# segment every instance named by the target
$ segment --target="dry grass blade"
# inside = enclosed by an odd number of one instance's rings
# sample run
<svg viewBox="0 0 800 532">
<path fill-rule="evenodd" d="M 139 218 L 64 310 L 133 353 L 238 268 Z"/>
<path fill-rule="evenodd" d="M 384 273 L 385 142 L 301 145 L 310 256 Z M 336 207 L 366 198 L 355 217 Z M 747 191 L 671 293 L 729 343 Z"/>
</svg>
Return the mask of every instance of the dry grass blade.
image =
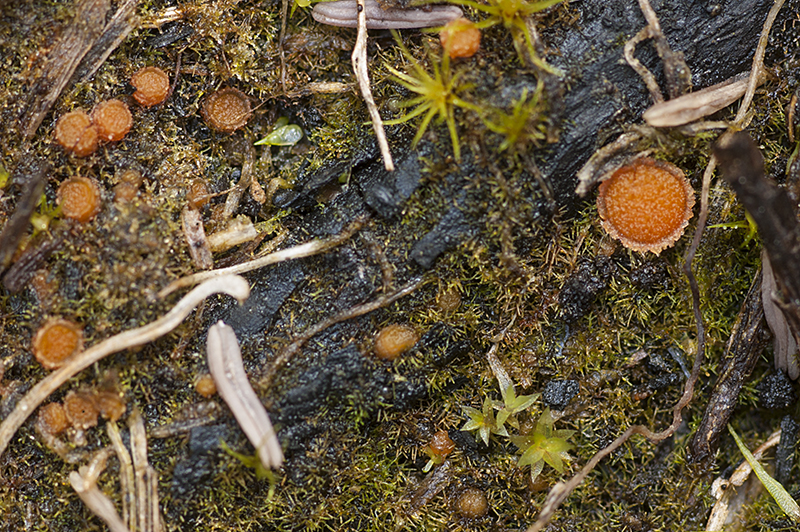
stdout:
<svg viewBox="0 0 800 532">
<path fill-rule="evenodd" d="M 227 404 L 243 431 L 257 451 L 260 460 L 264 467 L 276 469 L 282 466 L 283 454 L 267 412 L 250 384 L 244 368 L 239 345 L 235 334 L 232 328 L 221 321 L 209 328 L 207 343 L 207 362 L 219 394 Z"/>
</svg>

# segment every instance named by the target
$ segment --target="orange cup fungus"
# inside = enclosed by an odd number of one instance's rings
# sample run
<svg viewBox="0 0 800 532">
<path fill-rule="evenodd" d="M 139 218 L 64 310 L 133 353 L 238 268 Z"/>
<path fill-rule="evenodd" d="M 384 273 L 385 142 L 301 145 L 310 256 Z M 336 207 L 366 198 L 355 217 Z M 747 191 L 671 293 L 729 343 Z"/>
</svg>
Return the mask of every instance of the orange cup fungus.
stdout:
<svg viewBox="0 0 800 532">
<path fill-rule="evenodd" d="M 67 418 L 74 428 L 84 430 L 93 427 L 97 425 L 99 412 L 92 394 L 87 392 L 78 392 L 72 391 L 65 397 L 63 405 Z"/>
<path fill-rule="evenodd" d="M 465 58 L 472 57 L 480 49 L 481 32 L 473 22 L 465 18 L 461 17 L 453 20 L 447 23 L 440 32 L 440 41 L 443 47 L 448 53 L 450 58 Z"/>
<path fill-rule="evenodd" d="M 113 191 L 115 203 L 122 204 L 129 202 L 136 198 L 143 179 L 142 173 L 135 169 L 125 169 L 117 174 L 119 181 L 114 187 Z"/>
<path fill-rule="evenodd" d="M 100 211 L 101 203 L 101 195 L 99 185 L 93 180 L 89 178 L 80 176 L 76 176 L 65 180 L 59 187 L 57 193 L 57 204 L 61 207 L 62 213 L 65 217 L 84 223 L 89 221 Z"/>
<path fill-rule="evenodd" d="M 128 107 L 124 102 L 116 99 L 112 99 L 100 103 L 95 107 L 92 113 L 92 119 L 101 139 L 108 141 L 121 141 L 131 128 L 132 124 L 132 116 Z"/>
<path fill-rule="evenodd" d="M 79 157 L 85 157 L 96 151 L 98 144 L 98 132 L 91 119 L 87 113 L 79 109 L 68 113 L 60 117 L 56 125 L 55 134 L 56 141 L 67 151 Z"/>
<path fill-rule="evenodd" d="M 58 402 L 48 404 L 39 409 L 37 423 L 42 432 L 53 435 L 57 435 L 67 429 L 70 425 L 63 406 Z"/>
<path fill-rule="evenodd" d="M 407 325 L 394 324 L 385 327 L 378 332 L 375 338 L 374 345 L 374 351 L 377 357 L 386 360 L 394 360 L 402 354 L 412 348 L 418 340 L 419 336 L 413 328 Z"/>
<path fill-rule="evenodd" d="M 163 103 L 169 95 L 170 83 L 168 75 L 158 67 L 149 66 L 141 69 L 132 75 L 131 80 L 131 85 L 137 89 L 133 94 L 133 98 L 141 105 L 145 107 L 151 107 Z"/>
<path fill-rule="evenodd" d="M 456 509 L 464 518 L 471 519 L 476 519 L 485 516 L 488 512 L 488 502 L 486 496 L 480 489 L 471 487 L 466 489 L 459 494 L 455 502 Z"/>
<path fill-rule="evenodd" d="M 436 432 L 428 444 L 428 448 L 432 454 L 443 459 L 447 457 L 455 448 L 455 444 L 449 436 L 448 432 L 445 430 L 441 430 Z"/>
<path fill-rule="evenodd" d="M 69 357 L 82 349 L 82 328 L 77 324 L 64 319 L 51 319 L 46 322 L 37 332 L 33 340 L 33 353 L 36 359 L 47 369 L 56 369 L 62 366 Z"/>
<path fill-rule="evenodd" d="M 197 393 L 206 398 L 208 398 L 216 394 L 216 386 L 212 376 L 209 374 L 204 374 L 197 379 L 195 383 L 195 389 Z"/>
<path fill-rule="evenodd" d="M 234 88 L 225 88 L 212 93 L 205 100 L 200 113 L 209 127 L 223 133 L 231 133 L 245 126 L 252 114 L 249 98 L 244 93 Z"/>
<path fill-rule="evenodd" d="M 663 250 L 673 245 L 682 235 L 691 217 L 694 203 L 694 192 L 683 172 L 672 164 L 647 158 L 639 158 L 614 172 L 610 178 L 600 184 L 597 205 L 603 228 L 614 238 L 619 239 L 624 246 L 635 251 L 651 251 L 657 255 Z"/>
<path fill-rule="evenodd" d="M 123 397 L 117 391 L 104 390 L 95 392 L 92 398 L 95 407 L 104 418 L 116 421 L 122 417 L 126 410 L 126 405 Z"/>
</svg>

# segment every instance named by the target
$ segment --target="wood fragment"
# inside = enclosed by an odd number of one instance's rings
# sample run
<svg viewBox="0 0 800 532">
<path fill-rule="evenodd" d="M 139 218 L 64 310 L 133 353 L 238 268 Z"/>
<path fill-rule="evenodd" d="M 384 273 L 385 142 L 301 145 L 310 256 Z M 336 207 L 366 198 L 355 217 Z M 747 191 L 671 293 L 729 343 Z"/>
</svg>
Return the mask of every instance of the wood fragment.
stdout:
<svg viewBox="0 0 800 532">
<path fill-rule="evenodd" d="M 21 130 L 25 139 L 31 139 L 46 115 L 71 78 L 81 61 L 104 30 L 106 15 L 110 8 L 110 0 L 79 0 L 75 8 L 75 16 L 71 23 L 64 29 L 62 36 L 48 54 L 43 66 L 41 75 L 26 94 L 26 101 L 21 119 Z"/>
<path fill-rule="evenodd" d="M 188 246 L 190 255 L 196 268 L 206 270 L 212 269 L 214 264 L 211 250 L 207 240 L 201 215 L 199 211 L 187 207 L 182 211 L 181 216 L 182 227 Z"/>
<path fill-rule="evenodd" d="M 764 162 L 758 147 L 745 131 L 723 135 L 714 147 L 714 152 L 720 163 L 723 177 L 734 189 L 739 199 L 755 221 L 767 252 L 782 298 L 780 306 L 797 342 L 800 334 L 800 224 L 791 201 L 786 191 L 764 177 Z"/>
<path fill-rule="evenodd" d="M 19 167 L 12 178 L 12 182 L 23 183 L 23 190 L 13 213 L 6 223 L 0 235 L 0 271 L 4 271 L 10 264 L 19 244 L 28 231 L 31 216 L 41 198 L 51 166 L 43 161 L 35 160 L 32 164 Z"/>
<path fill-rule="evenodd" d="M 777 303 L 776 297 L 778 290 L 773 270 L 766 250 L 762 249 L 761 253 L 763 276 L 761 290 L 761 295 L 764 313 L 767 323 L 773 335 L 773 352 L 775 368 L 786 372 L 791 379 L 796 380 L 800 374 L 800 367 L 798 366 L 797 355 L 798 348 L 788 323 L 781 309 Z"/>
<path fill-rule="evenodd" d="M 10 293 L 16 293 L 25 288 L 38 269 L 42 267 L 47 260 L 61 245 L 63 241 L 63 234 L 53 234 L 45 236 L 43 239 L 34 239 L 36 243 L 30 243 L 26 249 L 6 273 L 3 277 L 3 284 Z"/>
<path fill-rule="evenodd" d="M 115 13 L 105 26 L 101 35 L 96 40 L 79 65 L 72 78 L 72 82 L 86 80 L 95 74 L 106 60 L 125 39 L 138 24 L 138 19 L 136 15 L 136 8 L 141 0 L 123 0 L 119 4 Z"/>
<path fill-rule="evenodd" d="M 727 425 L 738 403 L 739 392 L 747 382 L 766 343 L 765 331 L 762 318 L 764 314 L 761 302 L 761 273 L 755 276 L 737 316 L 722 358 L 722 367 L 710 397 L 701 422 L 691 441 L 689 449 L 692 462 L 704 462 L 714 456 L 719 446 L 719 440 L 726 430 Z"/>
</svg>

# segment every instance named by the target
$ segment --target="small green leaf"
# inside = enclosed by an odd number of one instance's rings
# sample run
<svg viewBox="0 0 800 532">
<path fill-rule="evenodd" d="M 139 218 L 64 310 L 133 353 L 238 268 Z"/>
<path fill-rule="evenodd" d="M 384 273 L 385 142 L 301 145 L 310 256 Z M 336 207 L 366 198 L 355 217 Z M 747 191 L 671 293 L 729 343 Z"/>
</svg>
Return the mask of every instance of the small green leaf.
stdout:
<svg viewBox="0 0 800 532">
<path fill-rule="evenodd" d="M 303 131 L 300 126 L 293 124 L 289 124 L 275 129 L 264 138 L 254 143 L 256 145 L 292 146 L 301 140 L 303 136 Z"/>
<path fill-rule="evenodd" d="M 786 514 L 796 521 L 800 521 L 800 507 L 797 503 L 779 482 L 772 478 L 760 464 L 744 444 L 729 423 L 728 428 L 736 443 L 740 451 L 752 468 L 757 477 Z"/>
</svg>

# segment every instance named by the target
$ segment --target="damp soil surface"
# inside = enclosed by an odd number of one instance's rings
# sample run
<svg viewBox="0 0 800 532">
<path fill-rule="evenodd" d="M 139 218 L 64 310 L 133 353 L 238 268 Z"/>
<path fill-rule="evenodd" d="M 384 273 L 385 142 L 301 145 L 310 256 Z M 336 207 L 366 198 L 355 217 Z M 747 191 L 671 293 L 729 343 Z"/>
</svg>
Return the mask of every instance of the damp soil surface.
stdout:
<svg viewBox="0 0 800 532">
<path fill-rule="evenodd" d="M 58 3 L 11 0 L 0 4 L 0 363 L 0 421 L 7 418 L 24 395 L 48 373 L 32 356 L 32 338 L 48 318 L 64 318 L 82 325 L 84 347 L 159 318 L 187 291 L 159 295 L 171 282 L 205 268 L 235 266 L 267 253 L 359 228 L 349 239 L 322 254 L 246 272 L 252 295 L 243 303 L 213 295 L 173 332 L 143 347 L 114 354 L 73 377 L 44 402 L 61 402 L 69 391 L 117 394 L 127 410 L 117 423 L 127 446 L 130 412 L 142 412 L 164 530 L 523 530 L 534 522 L 549 489 L 575 472 L 633 423 L 664 430 L 681 395 L 698 346 L 691 294 L 682 266 L 696 223 L 702 174 L 720 130 L 648 129 L 641 116 L 654 101 L 644 82 L 622 57 L 625 44 L 647 24 L 637 4 L 628 0 L 568 0 L 505 24 L 488 12 L 465 6 L 465 16 L 483 24 L 481 50 L 472 58 L 446 61 L 435 31 L 369 31 L 369 72 L 377 106 L 385 120 L 405 118 L 424 102 L 389 69 L 423 80 L 444 103 L 444 112 L 385 126 L 396 169 L 386 171 L 350 63 L 356 30 L 323 26 L 293 2 L 281 43 L 281 2 L 218 0 L 195 2 L 79 0 Z M 702 457 L 691 456 L 691 442 L 713 393 L 728 419 L 752 450 L 780 427 L 797 434 L 797 384 L 773 368 L 770 332 L 750 314 L 751 335 L 729 342 L 747 299 L 760 268 L 760 241 L 750 238 L 744 210 L 728 185 L 715 178 L 710 188 L 709 221 L 694 263 L 707 342 L 696 393 L 675 436 L 657 445 L 636 436 L 603 461 L 557 511 L 548 530 L 703 530 L 712 506 L 711 483 L 742 460 L 725 427 Z M 576 196 L 577 173 L 596 151 L 632 131 L 639 135 L 634 149 L 682 168 L 699 197 L 686 236 L 658 255 L 631 252 L 605 233 L 596 214 L 595 191 Z M 88 429 L 43 436 L 33 413 L 0 456 L 0 530 L 105 530 L 69 485 L 68 476 L 111 444 L 107 419 Z M 695 91 L 748 71 L 771 1 L 651 0 L 668 46 L 683 55 Z M 765 54 L 766 80 L 754 97 L 749 133 L 763 151 L 767 176 L 796 193 L 790 156 L 797 146 L 790 103 L 799 85 L 798 0 L 789 0 L 778 15 Z M 208 327 L 220 319 L 234 327 L 252 385 L 270 415 L 286 458 L 281 470 L 267 473 L 256 467 L 255 452 L 220 396 L 201 397 L 194 385 L 207 371 L 205 345 Z M 126 137 L 82 158 L 66 152 L 53 139 L 59 116 L 117 98 L 130 106 L 134 124 Z M 82 224 L 63 218 L 57 202 L 58 185 L 73 176 L 88 176 L 100 185 L 103 205 L 95 218 Z M 252 114 L 239 130 L 223 133 L 210 128 L 201 111 L 208 96 L 229 87 L 248 98 Z M 537 476 L 518 461 L 550 415 L 554 434 L 569 444 L 560 470 L 549 460 Z M 744 531 L 792 530 L 791 524 L 767 495 L 749 497 L 738 518 Z M 132 98 L 131 74 L 152 65 L 169 74 L 172 86 L 166 102 L 144 109 Z M 410 327 L 420 336 L 414 347 L 389 362 L 373 355 L 374 337 L 394 323 Z M 123 469 L 114 454 L 97 483 L 121 515 L 128 510 Z M 672 88 L 652 40 L 645 40 L 634 51 L 665 94 Z M 786 437 L 777 467 L 790 494 L 799 491 L 794 438 Z M 487 511 L 465 515 L 459 500 L 477 490 L 486 498 Z M 456 448 L 443 458 L 428 446 L 439 431 L 446 431 Z M 254 145 L 260 138 L 278 139 L 291 124 L 302 129 L 300 141 Z M 498 422 L 512 392 L 525 406 Z M 187 211 L 202 222 L 205 240 L 186 228 Z M 738 103 L 707 118 L 732 122 Z M 718 377 L 733 373 L 736 385 L 716 385 Z M 245 226 L 250 235 L 234 243 L 235 227 Z M 737 353 L 748 361 L 725 366 Z"/>
</svg>

